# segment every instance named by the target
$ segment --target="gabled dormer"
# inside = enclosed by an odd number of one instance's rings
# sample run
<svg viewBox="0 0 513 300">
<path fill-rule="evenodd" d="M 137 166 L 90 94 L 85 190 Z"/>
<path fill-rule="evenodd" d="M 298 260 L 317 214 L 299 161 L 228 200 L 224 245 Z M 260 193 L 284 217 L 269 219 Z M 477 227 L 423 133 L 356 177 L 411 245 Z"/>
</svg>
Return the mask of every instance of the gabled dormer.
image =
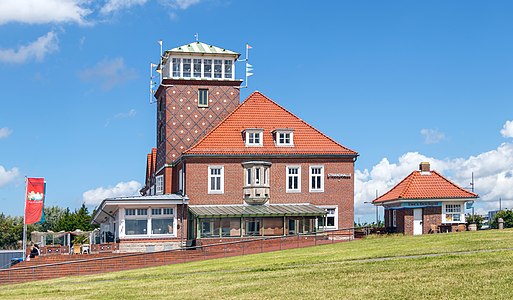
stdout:
<svg viewBox="0 0 513 300">
<path fill-rule="evenodd" d="M 272 131 L 273 139 L 277 147 L 293 147 L 294 145 L 294 129 L 290 128 L 283 128 L 281 129 L 276 129 Z"/>
<path fill-rule="evenodd" d="M 264 130 L 260 128 L 247 128 L 249 129 L 245 129 L 242 133 L 243 139 L 247 147 L 262 147 L 263 145 L 263 134 Z"/>
</svg>

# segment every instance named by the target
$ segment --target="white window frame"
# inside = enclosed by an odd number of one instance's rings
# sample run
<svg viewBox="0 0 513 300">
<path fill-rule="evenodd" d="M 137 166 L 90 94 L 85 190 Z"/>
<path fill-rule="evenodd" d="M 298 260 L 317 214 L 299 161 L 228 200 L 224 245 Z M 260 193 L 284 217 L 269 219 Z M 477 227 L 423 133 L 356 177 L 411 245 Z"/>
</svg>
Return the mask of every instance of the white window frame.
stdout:
<svg viewBox="0 0 513 300">
<path fill-rule="evenodd" d="M 178 190 L 182 192 L 184 191 L 184 175 L 183 168 L 180 168 L 178 172 Z"/>
<path fill-rule="evenodd" d="M 397 213 L 396 215 L 397 210 L 393 209 L 395 210 L 392 210 L 392 225 L 393 227 L 397 227 Z"/>
<path fill-rule="evenodd" d="M 164 194 L 164 176 L 162 175 L 158 175 L 160 176 L 156 176 L 155 193 L 155 194 L 159 195 Z"/>
<path fill-rule="evenodd" d="M 286 192 L 289 193 L 300 193 L 301 191 L 301 166 L 297 165 L 286 166 Z M 295 189 L 289 188 L 289 179 L 290 177 L 294 177 L 297 176 L 298 178 L 298 184 L 297 189 Z M 290 174 L 290 170 L 293 169 L 297 169 L 299 173 L 295 174 Z"/>
<path fill-rule="evenodd" d="M 198 107 L 209 107 L 209 89 L 205 89 L 201 88 L 203 89 L 198 89 Z M 201 96 L 201 92 L 205 92 L 206 102 L 207 103 L 202 103 L 200 102 Z"/>
<path fill-rule="evenodd" d="M 338 206 L 334 205 L 335 206 L 317 206 L 322 209 L 324 209 L 327 213 L 325 217 L 324 215 L 324 223 L 327 224 L 327 218 L 330 217 L 334 217 L 334 226 L 330 226 L 324 225 L 323 229 L 334 230 L 338 229 Z M 328 210 L 334 210 L 334 214 L 328 214 Z M 317 224 L 317 228 L 320 228 L 319 224 Z"/>
<path fill-rule="evenodd" d="M 225 59 L 223 61 L 223 79 L 233 79 L 233 73 L 234 67 L 233 60 L 229 60 Z M 227 77 L 226 67 L 229 66 L 231 67 L 231 73 L 229 77 Z"/>
<path fill-rule="evenodd" d="M 224 166 L 209 166 L 208 169 L 208 194 L 223 194 L 224 192 Z M 220 178 L 220 184 L 219 189 L 212 189 L 211 182 L 213 177 L 217 177 L 219 176 Z M 212 170 L 220 170 L 220 174 L 212 174 Z"/>
<path fill-rule="evenodd" d="M 249 147 L 259 147 L 263 146 L 263 130 L 256 129 L 253 129 L 249 130 L 245 130 L 245 145 Z M 258 135 L 258 142 L 255 142 L 255 139 Z"/>
<path fill-rule="evenodd" d="M 294 136 L 293 131 L 289 130 L 277 130 L 275 133 L 275 142 L 276 146 L 285 147 L 293 147 L 294 145 Z M 285 135 L 289 135 L 289 141 L 288 144 L 285 140 L 286 139 Z M 281 142 L 282 138 L 283 140 L 285 141 Z"/>
<path fill-rule="evenodd" d="M 120 237 L 132 238 L 149 237 L 177 237 L 177 220 L 176 216 L 177 206 L 145 206 L 147 207 L 139 206 L 130 207 L 125 207 L 123 210 L 122 229 L 121 227 L 119 231 Z M 156 234 L 152 233 L 152 219 L 169 219 L 170 217 L 173 221 L 173 233 Z M 126 234 L 126 220 L 146 220 L 146 234 Z M 153 209 L 160 209 L 161 214 L 153 214 Z M 165 214 L 165 210 L 171 210 L 171 213 Z M 142 214 L 145 210 L 146 214 Z"/>
<path fill-rule="evenodd" d="M 324 192 L 324 166 L 322 165 L 311 165 L 309 169 L 309 192 Z M 320 187 L 318 188 L 314 188 L 312 185 L 312 180 L 314 176 L 319 177 L 320 177 Z M 320 174 L 313 174 L 313 169 L 320 169 Z"/>
<path fill-rule="evenodd" d="M 443 206 L 443 213 L 442 218 L 443 222 L 441 223 L 465 223 L 464 208 L 464 204 L 462 203 L 444 203 Z M 454 220 L 456 215 L 459 220 Z"/>
</svg>

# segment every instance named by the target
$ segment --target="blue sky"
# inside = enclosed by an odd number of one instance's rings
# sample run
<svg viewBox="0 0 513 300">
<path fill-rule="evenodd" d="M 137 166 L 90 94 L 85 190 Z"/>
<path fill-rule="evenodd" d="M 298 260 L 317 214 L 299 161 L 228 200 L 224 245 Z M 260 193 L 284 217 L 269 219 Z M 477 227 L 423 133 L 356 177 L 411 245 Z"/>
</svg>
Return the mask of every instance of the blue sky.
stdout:
<svg viewBox="0 0 513 300">
<path fill-rule="evenodd" d="M 155 143 L 155 106 L 149 103 L 149 63 L 158 61 L 160 38 L 167 49 L 192 42 L 197 32 L 200 41 L 243 53 L 245 43 L 251 44 L 250 61 L 255 71 L 247 89 L 242 91 L 242 100 L 254 90 L 259 90 L 334 139 L 360 153 L 355 170 L 355 219 L 373 221 L 375 208 L 363 202 L 372 200 L 377 189 L 381 195 L 416 168 L 421 161 L 431 161 L 432 167 L 467 188 L 473 171 L 476 191 L 481 197 L 477 212 L 497 209 L 499 197 L 503 199 L 503 207 L 513 207 L 513 121 L 513 18 L 513 4 L 509 1 L 315 1 L 121 0 L 3 0 L 0 5 L 0 213 L 23 215 L 24 176 L 47 178 L 47 205 L 76 208 L 85 202 L 91 209 L 104 197 L 135 193 L 144 180 L 146 155 Z M 238 78 L 242 78 L 243 64 L 237 67 Z"/>
</svg>

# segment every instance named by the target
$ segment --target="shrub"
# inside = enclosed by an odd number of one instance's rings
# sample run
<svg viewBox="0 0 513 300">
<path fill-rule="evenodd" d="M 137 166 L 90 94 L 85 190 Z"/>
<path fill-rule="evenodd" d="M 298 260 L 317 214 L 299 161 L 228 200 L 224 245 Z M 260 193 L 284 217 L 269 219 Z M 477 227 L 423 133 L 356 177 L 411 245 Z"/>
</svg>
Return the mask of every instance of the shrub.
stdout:
<svg viewBox="0 0 513 300">
<path fill-rule="evenodd" d="M 499 211 L 494 217 L 492 221 L 491 219 L 490 227 L 493 228 L 497 229 L 498 227 L 498 218 L 502 218 L 504 222 L 504 228 L 513 228 L 513 210 L 501 210 L 503 211 Z"/>
</svg>

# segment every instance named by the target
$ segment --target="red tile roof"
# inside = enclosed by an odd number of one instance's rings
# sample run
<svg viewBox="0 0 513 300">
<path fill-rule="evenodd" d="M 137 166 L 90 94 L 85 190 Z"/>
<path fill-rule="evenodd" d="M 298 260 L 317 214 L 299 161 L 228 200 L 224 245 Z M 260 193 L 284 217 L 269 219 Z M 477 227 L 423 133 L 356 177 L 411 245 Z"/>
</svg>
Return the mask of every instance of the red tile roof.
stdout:
<svg viewBox="0 0 513 300">
<path fill-rule="evenodd" d="M 258 91 L 255 91 L 217 126 L 200 141 L 184 152 L 184 154 L 204 154 L 233 155 L 256 154 L 267 155 L 286 154 L 290 155 L 299 154 L 342 155 L 357 156 L 357 152 L 341 145 L 308 124 Z M 263 146 L 246 147 L 242 132 L 247 129 L 258 129 L 263 129 Z M 277 129 L 293 129 L 293 146 L 276 146 L 273 137 L 272 132 Z"/>
<path fill-rule="evenodd" d="M 445 199 L 468 198 L 478 198 L 477 194 L 468 191 L 460 187 L 447 179 L 436 171 L 432 170 L 428 172 L 414 171 L 389 191 L 371 202 L 375 203 L 375 204 L 405 199 Z"/>
</svg>

